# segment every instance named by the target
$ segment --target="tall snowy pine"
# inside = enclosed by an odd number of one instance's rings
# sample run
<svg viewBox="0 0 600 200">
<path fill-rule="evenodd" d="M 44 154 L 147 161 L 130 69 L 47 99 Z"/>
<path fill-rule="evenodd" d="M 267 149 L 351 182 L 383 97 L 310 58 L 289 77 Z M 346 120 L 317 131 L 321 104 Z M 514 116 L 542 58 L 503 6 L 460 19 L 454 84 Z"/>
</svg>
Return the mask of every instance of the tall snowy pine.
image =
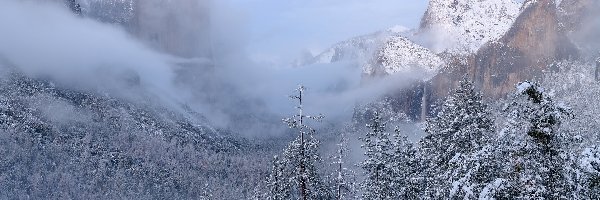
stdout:
<svg viewBox="0 0 600 200">
<path fill-rule="evenodd" d="M 420 191 L 418 179 L 416 179 L 416 175 L 420 173 L 419 166 L 418 153 L 412 142 L 408 140 L 406 135 L 402 134 L 399 128 L 396 126 L 394 137 L 392 144 L 392 172 L 395 189 L 394 192 L 395 199 L 418 199 Z"/>
<path fill-rule="evenodd" d="M 420 188 L 425 190 L 422 194 L 424 197 L 445 199 L 454 196 L 469 196 L 473 193 L 472 191 L 462 192 L 463 188 L 451 187 L 459 183 L 461 178 L 463 183 L 470 182 L 483 182 L 488 181 L 486 177 L 473 177 L 467 176 L 472 167 L 477 166 L 477 164 L 471 161 L 471 155 L 482 150 L 489 140 L 495 128 L 492 120 L 486 106 L 482 101 L 481 95 L 475 91 L 473 84 L 465 78 L 459 83 L 459 88 L 454 91 L 445 101 L 436 117 L 427 120 L 425 124 L 425 131 L 427 135 L 420 141 L 420 145 L 422 157 L 421 167 L 423 168 L 421 177 L 419 177 L 421 184 Z M 482 179 L 480 180 L 464 180 L 467 179 Z"/>
<path fill-rule="evenodd" d="M 297 138 L 290 143 L 284 151 L 280 161 L 274 165 L 280 165 L 277 170 L 275 166 L 267 182 L 269 189 L 269 193 L 267 198 L 274 199 L 282 198 L 307 200 L 308 199 L 331 199 L 332 195 L 318 173 L 316 165 L 322 161 L 318 154 L 319 142 L 314 136 L 315 130 L 305 124 L 305 120 L 309 119 L 316 120 L 322 119 L 322 116 L 308 116 L 303 114 L 303 96 L 305 88 L 299 85 L 297 96 L 291 96 L 292 99 L 298 100 L 299 103 L 297 107 L 299 114 L 282 120 L 287 123 L 290 128 L 297 129 L 299 134 Z M 277 189 L 282 187 L 289 187 L 289 189 Z M 285 180 L 280 183 L 279 180 Z"/>
<path fill-rule="evenodd" d="M 392 154 L 392 143 L 389 137 L 390 135 L 385 130 L 386 124 L 382 120 L 379 112 L 375 112 L 371 123 L 366 125 L 370 130 L 364 138 L 359 138 L 365 143 L 361 146 L 366 150 L 365 154 L 367 158 L 360 165 L 366 173 L 366 177 L 361 186 L 363 190 L 363 199 L 396 199 L 395 193 L 396 187 L 393 174 Z"/>
<path fill-rule="evenodd" d="M 509 120 L 506 126 L 501 132 L 497 149 L 499 156 L 505 164 L 503 171 L 504 182 L 495 196 L 496 198 L 537 199 L 576 199 L 575 192 L 576 187 L 571 179 L 575 164 L 565 147 L 569 140 L 567 135 L 558 131 L 562 121 L 573 116 L 568 109 L 553 102 L 551 98 L 535 83 L 525 82 L 518 85 L 516 94 L 513 101 L 505 109 Z"/>
<path fill-rule="evenodd" d="M 333 161 L 330 166 L 334 169 L 332 173 L 329 178 L 331 182 L 332 191 L 334 191 L 335 199 L 339 200 L 344 199 L 356 199 L 356 176 L 355 172 L 348 168 L 347 157 L 350 150 L 348 147 L 348 139 L 345 133 L 341 133 L 340 141 L 337 145 L 336 153 L 332 157 Z"/>
</svg>

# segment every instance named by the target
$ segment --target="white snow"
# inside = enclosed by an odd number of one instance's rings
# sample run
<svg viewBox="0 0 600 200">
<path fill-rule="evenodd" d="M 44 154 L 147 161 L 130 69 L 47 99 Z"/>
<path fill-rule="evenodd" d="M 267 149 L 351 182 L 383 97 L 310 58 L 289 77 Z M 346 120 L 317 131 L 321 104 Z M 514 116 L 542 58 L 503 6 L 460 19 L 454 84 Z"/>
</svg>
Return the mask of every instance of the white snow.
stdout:
<svg viewBox="0 0 600 200">
<path fill-rule="evenodd" d="M 444 63 L 442 59 L 430 50 L 411 41 L 402 35 L 410 30 L 402 26 L 395 26 L 384 31 L 368 35 L 357 37 L 337 44 L 316 56 L 310 64 L 315 63 L 330 63 L 345 60 L 356 60 L 363 70 L 363 73 L 368 74 L 374 73 L 377 67 L 382 67 L 383 71 L 388 74 L 415 72 L 423 72 L 427 75 L 425 79 L 433 77 Z"/>
<path fill-rule="evenodd" d="M 527 82 L 522 82 L 524 83 L 520 83 L 517 87 L 517 94 L 521 94 L 525 91 L 531 87 L 532 87 L 531 83 Z"/>
<path fill-rule="evenodd" d="M 412 72 L 416 70 L 425 72 L 430 77 L 436 74 L 443 64 L 443 60 L 430 50 L 415 43 L 402 36 L 391 36 L 378 53 L 378 59 L 382 61 L 382 66 L 385 72 L 389 74 Z"/>
<path fill-rule="evenodd" d="M 596 168 L 600 167 L 600 148 L 596 147 L 591 147 L 583 150 L 582 155 L 580 162 L 580 166 L 585 170 L 588 172 L 592 172 L 600 173 Z"/>
<path fill-rule="evenodd" d="M 506 180 L 507 179 L 500 178 L 496 178 L 494 181 L 494 182 L 488 184 L 484 187 L 482 191 L 479 195 L 479 200 L 487 200 L 494 199 L 493 196 L 494 192 L 499 189 Z"/>
<path fill-rule="evenodd" d="M 437 53 L 447 52 L 459 55 L 473 53 L 486 43 L 500 38 L 509 29 L 520 12 L 520 5 L 512 0 L 457 0 L 453 1 L 445 0 L 430 0 L 427 19 L 429 19 L 429 29 L 425 32 L 430 41 L 432 50 Z"/>
</svg>

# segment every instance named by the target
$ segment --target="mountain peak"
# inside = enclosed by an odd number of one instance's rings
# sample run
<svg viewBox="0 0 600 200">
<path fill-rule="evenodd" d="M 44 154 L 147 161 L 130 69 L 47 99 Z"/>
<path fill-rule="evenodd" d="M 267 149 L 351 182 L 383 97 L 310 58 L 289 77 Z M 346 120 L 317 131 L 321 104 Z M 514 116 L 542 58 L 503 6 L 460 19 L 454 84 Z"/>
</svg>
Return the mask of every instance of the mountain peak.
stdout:
<svg viewBox="0 0 600 200">
<path fill-rule="evenodd" d="M 427 9 L 421 21 L 420 32 L 430 37 L 431 43 L 429 47 L 437 53 L 446 52 L 454 54 L 468 54 L 476 52 L 479 48 L 489 41 L 495 40 L 506 32 L 519 14 L 519 4 L 511 0 L 431 0 Z"/>
</svg>

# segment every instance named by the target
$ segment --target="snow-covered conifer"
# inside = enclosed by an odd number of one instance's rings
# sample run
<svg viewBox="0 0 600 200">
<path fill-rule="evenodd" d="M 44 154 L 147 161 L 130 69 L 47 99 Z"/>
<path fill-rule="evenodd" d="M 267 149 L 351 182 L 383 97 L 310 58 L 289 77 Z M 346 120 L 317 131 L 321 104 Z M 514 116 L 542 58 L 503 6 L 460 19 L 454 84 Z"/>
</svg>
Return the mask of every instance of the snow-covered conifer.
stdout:
<svg viewBox="0 0 600 200">
<path fill-rule="evenodd" d="M 419 172 L 419 166 L 418 153 L 412 142 L 408 140 L 406 135 L 403 134 L 398 127 L 394 130 L 394 134 L 391 151 L 392 153 L 392 171 L 394 179 L 394 188 L 395 186 L 394 197 L 401 199 L 418 199 L 419 197 L 420 190 L 416 176 Z"/>
<path fill-rule="evenodd" d="M 365 143 L 361 146 L 365 149 L 366 160 L 360 163 L 360 165 L 366 173 L 366 177 L 361 186 L 363 193 L 362 197 L 365 199 L 395 199 L 394 192 L 395 192 L 393 172 L 392 155 L 392 143 L 389 137 L 389 133 L 385 131 L 386 125 L 382 120 L 379 113 L 375 112 L 371 123 L 366 125 L 370 130 L 364 138 L 359 138 Z"/>
<path fill-rule="evenodd" d="M 305 87 L 299 86 L 297 96 L 291 96 L 292 99 L 298 100 L 299 103 L 297 107 L 299 113 L 290 118 L 286 118 L 282 120 L 291 128 L 298 130 L 299 135 L 290 143 L 284 151 L 278 164 L 283 169 L 277 171 L 282 171 L 282 176 L 288 181 L 279 184 L 289 185 L 290 190 L 281 190 L 284 192 L 288 192 L 288 194 L 276 194 L 270 198 L 283 197 L 288 197 L 292 199 L 328 199 L 332 197 L 330 192 L 320 176 L 317 169 L 317 164 L 322 161 L 318 153 L 319 142 L 314 136 L 315 130 L 306 124 L 306 119 L 319 120 L 323 118 L 321 115 L 317 116 L 311 116 L 303 114 L 303 98 Z M 276 184 L 271 182 L 266 185 L 271 185 Z M 276 186 L 270 186 L 271 189 Z"/>
<path fill-rule="evenodd" d="M 475 89 L 472 83 L 465 78 L 459 82 L 459 88 L 445 100 L 436 117 L 427 120 L 425 126 L 425 131 L 427 135 L 420 141 L 422 157 L 422 163 L 423 173 L 419 179 L 421 183 L 421 188 L 425 189 L 423 196 L 438 198 L 448 198 L 449 196 L 466 195 L 471 193 L 458 190 L 480 190 L 480 187 L 476 188 L 462 187 L 457 188 L 456 184 L 463 185 L 459 181 L 465 183 L 470 179 L 474 179 L 479 177 L 472 177 L 467 173 L 477 166 L 471 161 L 466 161 L 473 159 L 473 154 L 480 152 L 490 139 L 491 134 L 495 130 L 494 125 L 486 106 L 482 101 L 482 96 Z"/>
<path fill-rule="evenodd" d="M 344 199 L 356 199 L 356 175 L 354 171 L 348 168 L 348 164 L 347 157 L 350 150 L 348 147 L 348 139 L 346 133 L 342 133 L 340 137 L 340 142 L 336 145 L 337 147 L 336 151 L 332 157 L 333 161 L 330 166 L 334 169 L 329 178 L 331 182 L 332 191 L 333 191 L 335 198 L 339 200 Z"/>
<path fill-rule="evenodd" d="M 506 180 L 495 197 L 504 198 L 531 199 L 571 199 L 575 193 L 575 185 L 570 179 L 574 171 L 573 162 L 565 147 L 565 143 L 567 135 L 558 131 L 562 121 L 573 116 L 568 109 L 561 105 L 554 102 L 537 83 L 525 82 L 518 85 L 516 94 L 513 100 L 505 109 L 508 121 L 505 127 L 500 133 L 499 141 L 496 147 L 499 161 L 505 163 L 502 169 L 502 177 Z"/>
</svg>

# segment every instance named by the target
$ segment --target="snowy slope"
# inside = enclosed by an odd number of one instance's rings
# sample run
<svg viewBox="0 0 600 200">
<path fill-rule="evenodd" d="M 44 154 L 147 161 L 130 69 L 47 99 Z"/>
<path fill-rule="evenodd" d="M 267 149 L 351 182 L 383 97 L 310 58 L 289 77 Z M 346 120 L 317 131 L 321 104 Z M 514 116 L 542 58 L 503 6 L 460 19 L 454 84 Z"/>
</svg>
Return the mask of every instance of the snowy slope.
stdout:
<svg viewBox="0 0 600 200">
<path fill-rule="evenodd" d="M 509 29 L 520 12 L 520 4 L 510 0 L 457 0 L 453 1 L 445 0 L 430 0 L 428 9 L 421 22 L 421 31 L 427 39 L 430 47 L 434 52 L 439 53 L 446 52 L 459 55 L 472 53 L 476 51 L 483 45 L 489 41 L 497 39 Z"/>
<path fill-rule="evenodd" d="M 417 44 L 402 36 L 390 36 L 377 53 L 377 62 L 387 74 L 404 73 L 417 71 L 420 72 L 425 72 L 430 77 L 436 74 L 443 63 L 443 60 L 430 50 Z M 367 64 L 364 69 L 365 74 L 371 74 L 376 70 Z"/>
</svg>

